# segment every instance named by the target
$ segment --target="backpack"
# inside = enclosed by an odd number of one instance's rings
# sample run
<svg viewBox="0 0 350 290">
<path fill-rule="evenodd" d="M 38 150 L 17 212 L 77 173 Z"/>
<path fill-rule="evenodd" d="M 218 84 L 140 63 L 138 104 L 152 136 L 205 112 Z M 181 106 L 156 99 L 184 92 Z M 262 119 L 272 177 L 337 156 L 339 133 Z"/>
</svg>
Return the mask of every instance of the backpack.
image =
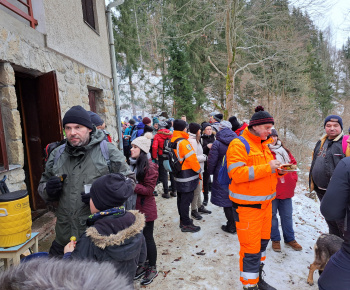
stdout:
<svg viewBox="0 0 350 290">
<path fill-rule="evenodd" d="M 231 182 L 231 180 L 229 177 L 227 167 L 227 161 L 226 154 L 225 154 L 222 162 L 221 167 L 218 174 L 218 180 L 219 184 L 224 190 L 228 191 L 228 187 Z M 250 146 L 249 144 L 244 137 L 239 136 L 237 137 L 245 146 L 245 148 L 248 155 L 249 155 L 250 151 Z"/>
<path fill-rule="evenodd" d="M 63 144 L 65 144 L 66 140 L 67 139 L 62 139 L 64 140 L 54 142 L 47 144 L 45 148 L 44 149 L 44 163 L 46 164 L 47 161 L 52 151 L 58 147 L 59 146 Z"/>
<path fill-rule="evenodd" d="M 100 146 L 102 154 L 105 159 L 107 163 L 108 168 L 110 173 L 112 172 L 111 169 L 109 154 L 108 145 L 107 147 L 107 142 L 105 139 L 100 142 Z M 66 143 L 60 145 L 58 150 L 57 150 L 56 154 L 54 158 L 54 164 L 56 164 L 58 160 L 64 151 L 66 146 Z"/>
<path fill-rule="evenodd" d="M 136 126 L 135 127 L 134 129 L 133 127 L 132 133 L 130 139 L 130 145 L 132 141 L 137 138 L 137 136 L 138 130 Z"/>
<path fill-rule="evenodd" d="M 178 159 L 178 157 L 173 149 L 177 149 L 177 143 L 181 141 L 185 139 L 186 138 L 178 138 L 173 142 L 171 142 L 170 139 L 166 139 L 164 142 L 163 154 L 164 162 L 163 160 L 163 165 L 166 171 L 169 172 L 174 173 L 175 176 L 180 173 L 180 172 L 182 168 L 182 164 Z"/>
</svg>

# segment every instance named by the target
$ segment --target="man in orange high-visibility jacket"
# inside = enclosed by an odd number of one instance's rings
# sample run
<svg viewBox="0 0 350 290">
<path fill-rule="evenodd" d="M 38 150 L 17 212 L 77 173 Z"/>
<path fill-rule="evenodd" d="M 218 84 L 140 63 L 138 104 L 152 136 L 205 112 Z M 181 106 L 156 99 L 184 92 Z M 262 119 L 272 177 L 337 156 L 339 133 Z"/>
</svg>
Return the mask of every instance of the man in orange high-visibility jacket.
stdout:
<svg viewBox="0 0 350 290">
<path fill-rule="evenodd" d="M 281 163 L 274 159 L 267 145 L 272 139 L 267 140 L 274 123 L 273 117 L 260 106 L 255 109 L 256 113 L 252 117 L 248 127 L 243 132 L 242 137 L 249 143 L 250 150 L 247 149 L 245 144 L 240 140 L 236 138 L 230 144 L 226 153 L 228 172 L 231 182 L 229 186 L 229 196 L 236 210 L 235 214 L 235 218 L 238 237 L 240 244 L 240 280 L 243 284 L 243 289 L 248 289 L 252 290 L 259 289 L 275 289 L 264 281 L 261 276 L 263 265 L 262 261 L 266 258 L 265 251 L 270 238 L 272 214 L 272 201 L 275 197 L 276 193 L 277 177 L 285 172 L 277 170 Z"/>
<path fill-rule="evenodd" d="M 178 212 L 180 216 L 180 227 L 182 232 L 199 232 L 200 227 L 194 225 L 189 216 L 189 209 L 193 199 L 194 191 L 198 185 L 201 169 L 195 153 L 189 141 L 187 140 L 190 136 L 187 133 L 187 123 L 182 120 L 175 120 L 173 124 L 174 130 L 171 142 L 173 143 L 180 138 L 182 139 L 177 141 L 174 150 L 178 159 L 181 163 L 181 172 L 173 176 L 176 182 L 177 190 L 177 202 Z"/>
</svg>

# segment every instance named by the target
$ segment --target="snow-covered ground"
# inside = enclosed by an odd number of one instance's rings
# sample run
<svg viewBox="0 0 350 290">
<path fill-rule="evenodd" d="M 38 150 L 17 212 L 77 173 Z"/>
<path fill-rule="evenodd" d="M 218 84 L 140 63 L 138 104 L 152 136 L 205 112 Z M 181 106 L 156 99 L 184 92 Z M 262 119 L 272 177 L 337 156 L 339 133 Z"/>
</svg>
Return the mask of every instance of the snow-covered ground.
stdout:
<svg viewBox="0 0 350 290">
<path fill-rule="evenodd" d="M 201 221 L 194 221 L 195 224 L 201 226 L 201 230 L 197 233 L 182 233 L 179 227 L 179 218 L 176 205 L 176 198 L 164 199 L 160 195 L 156 198 L 158 210 L 158 218 L 155 223 L 154 233 L 158 251 L 158 259 L 157 263 L 159 274 L 152 284 L 144 288 L 155 289 L 243 289 L 239 279 L 239 244 L 237 236 L 226 233 L 221 230 L 221 225 L 225 223 L 225 217 L 222 209 L 209 203 L 207 207 L 212 211 L 212 215 L 205 215 Z M 313 262 L 314 256 L 313 247 L 319 235 L 323 232 L 328 232 L 327 225 L 319 210 L 319 202 L 304 196 L 307 191 L 305 186 L 298 185 L 293 200 L 294 213 L 293 214 L 296 239 L 303 247 L 303 251 L 297 252 L 289 247 L 285 247 L 281 240 L 282 252 L 278 253 L 271 250 L 271 243 L 268 244 L 266 265 L 264 269 L 266 274 L 265 278 L 267 282 L 279 290 L 317 289 L 318 272 L 315 270 L 314 277 L 315 285 L 311 286 L 307 285 L 308 266 Z"/>
</svg>

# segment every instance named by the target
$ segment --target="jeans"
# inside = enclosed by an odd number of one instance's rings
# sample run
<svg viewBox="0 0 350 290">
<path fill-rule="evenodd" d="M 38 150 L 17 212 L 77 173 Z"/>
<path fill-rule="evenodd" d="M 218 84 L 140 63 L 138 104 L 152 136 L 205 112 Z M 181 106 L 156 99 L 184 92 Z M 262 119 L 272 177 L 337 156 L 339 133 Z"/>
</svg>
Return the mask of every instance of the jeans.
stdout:
<svg viewBox="0 0 350 290">
<path fill-rule="evenodd" d="M 194 196 L 194 191 L 190 191 L 192 192 L 178 192 L 177 195 L 177 203 L 178 211 L 180 218 L 180 223 L 181 221 L 183 225 L 190 225 L 191 223 L 191 221 L 189 215 L 189 209 Z"/>
<path fill-rule="evenodd" d="M 277 209 L 281 220 L 281 224 L 283 233 L 284 242 L 287 243 L 295 240 L 292 215 L 293 210 L 291 197 L 286 199 L 276 199 L 272 201 L 272 216 L 271 239 L 273 241 L 280 241 L 281 239 L 279 229 L 279 225 L 277 215 Z"/>
<path fill-rule="evenodd" d="M 152 266 L 156 266 L 157 256 L 157 250 L 156 245 L 154 239 L 153 233 L 154 227 L 154 221 L 149 221 L 148 223 L 147 221 L 143 230 L 143 234 L 145 238 L 147 249 L 147 258 L 149 261 L 149 265 Z"/>
<path fill-rule="evenodd" d="M 350 289 L 350 254 L 342 248 L 342 249 L 335 253 L 330 259 L 327 264 L 318 281 L 318 285 L 320 290 L 341 290 Z"/>
</svg>

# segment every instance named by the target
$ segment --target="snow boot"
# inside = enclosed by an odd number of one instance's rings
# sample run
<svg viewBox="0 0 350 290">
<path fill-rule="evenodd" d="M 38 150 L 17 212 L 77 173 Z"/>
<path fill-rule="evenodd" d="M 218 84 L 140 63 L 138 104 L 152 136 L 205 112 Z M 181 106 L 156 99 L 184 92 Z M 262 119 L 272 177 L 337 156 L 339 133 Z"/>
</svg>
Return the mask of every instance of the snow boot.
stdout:
<svg viewBox="0 0 350 290">
<path fill-rule="evenodd" d="M 265 281 L 264 280 L 262 276 L 263 272 L 265 276 L 265 272 L 263 270 L 264 264 L 262 263 L 260 264 L 259 273 L 259 281 L 257 285 L 258 285 L 258 289 L 261 290 L 276 290 L 276 288 L 275 288 L 270 285 Z"/>
<path fill-rule="evenodd" d="M 146 271 L 143 278 L 140 283 L 142 285 L 150 285 L 148 284 L 152 283 L 153 279 L 158 276 L 158 272 L 156 268 L 156 266 L 149 266 Z"/>
<path fill-rule="evenodd" d="M 203 217 L 199 214 L 197 210 L 192 210 L 191 212 L 191 216 L 195 219 L 197 220 L 201 220 Z"/>
<path fill-rule="evenodd" d="M 157 191 L 154 191 L 153 194 L 154 196 L 158 196 L 158 195 Z"/>
<path fill-rule="evenodd" d="M 208 210 L 202 205 L 199 209 L 198 207 L 198 212 L 206 214 L 211 214 L 212 212 Z"/>
<path fill-rule="evenodd" d="M 228 233 L 232 234 L 236 234 L 236 229 L 231 229 L 226 226 L 228 225 L 222 225 L 221 228 L 222 230 Z"/>
<path fill-rule="evenodd" d="M 179 228 L 182 228 L 183 226 L 183 224 L 181 220 L 180 219 Z M 191 223 L 193 223 L 193 219 L 189 219 L 191 220 Z"/>
<path fill-rule="evenodd" d="M 295 241 L 297 240 L 292 240 L 294 241 L 291 241 L 287 243 L 284 244 L 293 248 L 292 249 L 296 251 L 300 251 L 302 250 L 302 246 L 297 242 Z"/>
<path fill-rule="evenodd" d="M 250 286 L 243 286 L 243 289 L 246 290 L 259 290 L 259 289 L 257 284 Z"/>
<path fill-rule="evenodd" d="M 273 251 L 277 252 L 281 252 L 281 248 L 280 241 L 272 241 L 272 247 Z"/>
<path fill-rule="evenodd" d="M 137 268 L 136 273 L 134 279 L 135 280 L 136 280 L 142 277 L 145 273 L 148 267 L 149 267 L 148 262 L 144 264 L 139 264 Z"/>
<path fill-rule="evenodd" d="M 171 191 L 170 194 L 172 197 L 177 197 L 177 192 L 175 191 Z"/>
<path fill-rule="evenodd" d="M 171 198 L 170 197 L 169 193 L 165 193 L 161 195 L 163 196 L 162 197 L 167 199 Z"/>
<path fill-rule="evenodd" d="M 191 220 L 191 224 L 187 225 L 182 225 L 181 231 L 184 232 L 192 232 L 192 233 L 200 231 L 201 228 L 199 226 L 195 226 Z"/>
</svg>

